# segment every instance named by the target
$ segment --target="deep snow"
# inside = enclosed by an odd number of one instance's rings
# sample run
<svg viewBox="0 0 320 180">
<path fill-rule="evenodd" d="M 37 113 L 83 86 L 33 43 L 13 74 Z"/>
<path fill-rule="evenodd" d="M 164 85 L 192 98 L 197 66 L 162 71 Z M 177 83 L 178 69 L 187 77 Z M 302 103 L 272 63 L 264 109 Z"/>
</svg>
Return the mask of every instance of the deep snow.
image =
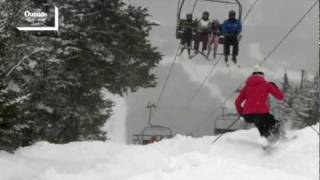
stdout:
<svg viewBox="0 0 320 180">
<path fill-rule="evenodd" d="M 194 138 L 183 136 L 177 136 L 170 140 L 166 140 L 146 146 L 117 144 L 110 142 L 75 142 L 63 145 L 50 144 L 46 142 L 40 142 L 30 147 L 21 148 L 13 154 L 0 152 L 0 180 L 7 180 L 319 180 L 319 136 L 309 127 L 304 129 L 288 132 L 289 136 L 298 135 L 298 138 L 291 141 L 278 144 L 272 154 L 266 154 L 260 146 L 265 142 L 259 137 L 256 129 L 242 130 L 226 134 L 215 144 L 210 143 L 215 137 Z"/>
</svg>

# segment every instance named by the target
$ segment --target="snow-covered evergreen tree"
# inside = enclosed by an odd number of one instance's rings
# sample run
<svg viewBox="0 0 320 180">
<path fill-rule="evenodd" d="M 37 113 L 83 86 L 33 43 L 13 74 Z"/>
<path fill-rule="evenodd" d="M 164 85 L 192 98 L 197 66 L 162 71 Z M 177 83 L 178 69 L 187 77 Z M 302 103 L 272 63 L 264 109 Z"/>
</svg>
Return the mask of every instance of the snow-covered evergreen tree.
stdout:
<svg viewBox="0 0 320 180">
<path fill-rule="evenodd" d="M 300 88 L 296 88 L 295 95 L 294 104 L 293 102 L 292 107 L 296 112 L 296 117 L 292 120 L 293 122 L 293 126 L 298 128 L 302 128 L 306 126 L 307 125 L 312 125 L 310 124 L 311 120 L 311 115 L 313 107 L 313 92 L 309 91 L 311 87 L 312 89 L 311 82 L 306 80 L 304 82 L 304 86 L 303 86 Z"/>
<path fill-rule="evenodd" d="M 13 82 L 20 90 L 16 94 L 20 96 L 28 95 L 28 99 L 23 103 L 24 116 L 20 117 L 22 121 L 33 122 L 29 124 L 32 134 L 31 140 L 47 140 L 51 142 L 63 143 L 77 140 L 94 139 L 105 140 L 105 134 L 100 128 L 111 114 L 112 102 L 108 100 L 102 100 L 101 89 L 105 88 L 112 93 L 123 95 L 131 91 L 136 91 L 140 88 L 153 87 L 156 83 L 156 76 L 150 72 L 160 62 L 161 56 L 148 40 L 151 25 L 146 19 L 148 10 L 140 7 L 126 6 L 121 0 L 84 0 L 80 1 L 68 0 L 60 0 L 56 1 L 48 0 L 29 0 L 23 1 L 13 0 L 0 3 L 1 8 L 9 9 L 15 7 L 12 11 L 0 13 L 0 22 L 4 22 L 3 27 L 0 31 L 0 37 L 3 41 L 0 68 L 6 82 Z M 59 32 L 20 32 L 14 29 L 19 23 L 24 22 L 22 14 L 25 9 L 35 7 L 52 12 L 55 5 L 59 8 L 60 14 Z M 53 16 L 44 23 L 48 25 L 52 24 Z"/>
<path fill-rule="evenodd" d="M 8 87 L 1 79 L 0 82 L 0 150 L 4 150 L 11 151 L 20 146 L 26 145 L 30 143 L 28 137 L 32 134 L 32 130 L 30 128 L 29 123 L 31 122 L 24 121 L 22 117 L 23 113 L 21 108 L 22 102 L 25 98 L 21 97 L 18 98 L 16 94 L 11 90 Z"/>
<path fill-rule="evenodd" d="M 314 96 L 314 102 L 313 102 L 314 104 L 312 112 L 312 118 L 315 123 L 319 123 L 320 121 L 320 79 L 319 74 L 320 73 L 316 74 L 313 80 Z"/>
<path fill-rule="evenodd" d="M 278 119 L 282 120 L 282 121 L 290 124 L 294 128 L 301 128 L 315 124 L 319 121 L 319 112 L 318 107 L 319 109 L 318 89 L 318 85 L 317 85 L 319 77 L 317 74 L 313 80 L 303 79 L 303 86 L 291 85 L 289 82 L 288 76 L 285 73 L 282 85 L 283 85 L 283 90 L 285 94 L 285 101 L 277 104 L 274 109 L 276 115 Z"/>
<path fill-rule="evenodd" d="M 276 119 L 279 120 L 283 128 L 291 128 L 292 123 L 292 119 L 294 119 L 296 114 L 295 115 L 295 111 L 292 108 L 292 106 L 294 98 L 294 85 L 290 83 L 289 78 L 287 74 L 287 72 L 285 72 L 283 77 L 283 81 L 281 83 L 281 88 L 284 93 L 285 97 L 285 101 L 276 101 L 278 100 L 272 101 L 270 101 L 275 103 L 272 103 L 276 105 L 272 106 L 272 112 L 275 116 Z"/>
</svg>

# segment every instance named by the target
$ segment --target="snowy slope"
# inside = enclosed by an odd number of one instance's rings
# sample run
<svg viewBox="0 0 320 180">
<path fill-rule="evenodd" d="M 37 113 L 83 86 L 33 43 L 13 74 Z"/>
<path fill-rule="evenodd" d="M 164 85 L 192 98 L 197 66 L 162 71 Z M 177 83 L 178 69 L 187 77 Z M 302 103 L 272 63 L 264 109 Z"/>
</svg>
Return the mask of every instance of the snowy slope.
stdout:
<svg viewBox="0 0 320 180">
<path fill-rule="evenodd" d="M 63 145 L 56 145 L 43 142 L 38 143 L 33 146 L 20 149 L 13 155 L 4 152 L 0 152 L 0 167 L 1 171 L 0 176 L 0 180 L 259 180 L 318 180 L 319 160 L 319 142 L 318 135 L 310 128 L 306 128 L 302 130 L 289 132 L 289 136 L 298 135 L 297 139 L 279 144 L 277 149 L 271 154 L 266 154 L 261 150 L 262 139 L 258 138 L 258 133 L 256 129 L 244 130 L 226 134 L 215 144 L 211 144 L 213 137 L 194 138 L 182 136 L 178 136 L 172 139 L 152 144 L 147 146 L 125 145 L 101 142 L 76 142 Z"/>
</svg>

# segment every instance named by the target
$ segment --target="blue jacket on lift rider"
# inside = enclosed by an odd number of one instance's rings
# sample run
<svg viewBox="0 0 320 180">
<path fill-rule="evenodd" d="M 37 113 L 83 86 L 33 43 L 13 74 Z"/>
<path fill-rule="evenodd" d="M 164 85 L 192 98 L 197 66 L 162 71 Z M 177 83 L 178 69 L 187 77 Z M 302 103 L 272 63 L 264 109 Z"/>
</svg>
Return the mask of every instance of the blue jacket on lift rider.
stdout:
<svg viewBox="0 0 320 180">
<path fill-rule="evenodd" d="M 228 57 L 230 54 L 230 46 L 233 46 L 232 53 L 232 61 L 237 64 L 237 60 L 236 56 L 238 55 L 239 47 L 239 36 L 242 30 L 242 27 L 241 22 L 237 19 L 236 18 L 236 12 L 232 10 L 232 11 L 229 12 L 229 18 L 225 21 L 224 22 L 222 26 L 222 33 L 224 37 L 224 51 L 225 61 L 228 67 Z"/>
</svg>

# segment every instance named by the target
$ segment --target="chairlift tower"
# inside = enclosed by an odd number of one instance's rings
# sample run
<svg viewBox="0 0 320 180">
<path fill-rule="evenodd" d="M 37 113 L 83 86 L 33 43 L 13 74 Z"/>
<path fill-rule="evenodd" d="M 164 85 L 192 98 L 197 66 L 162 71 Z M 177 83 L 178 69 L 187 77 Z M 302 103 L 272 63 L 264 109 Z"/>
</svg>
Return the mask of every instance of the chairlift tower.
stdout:
<svg viewBox="0 0 320 180">
<path fill-rule="evenodd" d="M 152 111 L 153 107 L 155 109 L 157 106 L 154 104 L 150 102 L 149 102 L 146 107 L 148 110 L 149 108 L 149 112 L 148 123 L 151 127 L 152 125 L 151 121 L 152 119 Z"/>
</svg>

